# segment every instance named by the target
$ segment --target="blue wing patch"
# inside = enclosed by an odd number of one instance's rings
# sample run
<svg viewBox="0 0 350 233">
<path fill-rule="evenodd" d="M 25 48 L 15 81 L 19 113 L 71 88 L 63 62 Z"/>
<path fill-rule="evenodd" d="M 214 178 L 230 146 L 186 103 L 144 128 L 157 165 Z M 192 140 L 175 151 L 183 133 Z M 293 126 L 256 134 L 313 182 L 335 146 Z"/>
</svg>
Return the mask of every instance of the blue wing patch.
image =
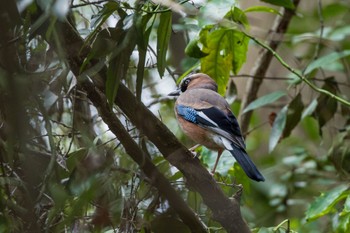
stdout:
<svg viewBox="0 0 350 233">
<path fill-rule="evenodd" d="M 206 117 L 205 114 L 203 116 L 203 111 L 186 106 L 182 105 L 177 105 L 176 110 L 177 108 L 177 113 L 183 118 L 186 120 L 195 124 L 200 124 L 198 125 L 206 126 L 217 127 L 216 123 L 209 118 Z"/>
<path fill-rule="evenodd" d="M 198 123 L 197 118 L 197 111 L 194 109 L 193 108 L 181 105 L 179 105 L 175 108 L 177 109 L 177 113 L 186 120 L 195 124 L 197 124 Z"/>
</svg>

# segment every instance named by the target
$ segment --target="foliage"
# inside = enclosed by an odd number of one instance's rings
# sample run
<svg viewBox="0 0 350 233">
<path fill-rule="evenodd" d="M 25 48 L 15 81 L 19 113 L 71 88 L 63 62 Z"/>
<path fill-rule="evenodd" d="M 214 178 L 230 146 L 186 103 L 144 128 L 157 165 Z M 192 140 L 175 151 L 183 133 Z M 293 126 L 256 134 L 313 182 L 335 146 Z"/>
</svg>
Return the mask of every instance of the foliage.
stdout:
<svg viewBox="0 0 350 233">
<path fill-rule="evenodd" d="M 249 40 L 238 28 L 238 24 L 244 27 L 248 27 L 248 22 L 244 13 L 238 7 L 234 7 L 224 16 L 222 24 L 207 25 L 200 30 L 198 39 L 193 40 L 186 49 L 188 55 L 196 58 L 200 58 L 201 68 L 201 72 L 208 74 L 211 77 L 218 83 L 219 89 L 219 93 L 224 94 L 226 89 L 226 85 L 229 79 L 231 70 L 236 75 L 245 61 Z M 198 49 L 201 45 L 203 49 Z"/>
<path fill-rule="evenodd" d="M 179 131 L 172 112 L 173 100 L 163 96 L 174 87 L 177 72 L 186 73 L 200 71 L 208 74 L 217 81 L 220 94 L 227 96 L 230 90 L 236 90 L 232 107 L 237 116 L 254 110 L 250 123 L 251 130 L 247 132 L 247 151 L 268 180 L 258 184 L 250 181 L 228 153 L 224 153 L 214 177 L 227 197 L 237 197 L 241 191 L 241 212 L 254 232 L 333 232 L 350 232 L 350 199 L 349 186 L 350 170 L 349 79 L 350 45 L 349 41 L 350 3 L 343 1 L 324 2 L 316 1 L 301 6 L 290 0 L 263 0 L 261 4 L 242 8 L 243 2 L 210 0 L 199 3 L 188 1 L 118 1 L 86 1 L 74 0 L 70 6 L 60 1 L 17 1 L 17 6 L 13 3 L 1 3 L 0 8 L 11 20 L 2 19 L 4 33 L 0 37 L 0 205 L 0 232 L 64 232 L 190 232 L 190 228 L 179 217 L 167 200 L 133 160 L 97 112 L 102 106 L 92 105 L 80 84 L 84 78 L 92 80 L 97 89 L 101 86 L 94 78 L 100 71 L 106 74 L 104 93 L 108 101 L 108 106 L 120 120 L 129 134 L 186 203 L 207 227 L 209 232 L 226 232 L 216 220 L 198 192 L 189 189 L 183 174 L 170 164 L 141 130 L 135 127 L 114 101 L 122 83 L 175 133 L 188 148 L 194 145 Z M 268 31 L 269 27 L 257 28 L 266 22 L 258 17 L 283 17 L 285 10 L 290 11 L 297 10 L 277 51 L 271 51 L 277 62 L 270 65 L 270 77 L 248 77 L 243 74 L 252 68 L 250 52 L 256 49 L 270 49 L 267 45 L 271 37 L 259 37 L 255 31 L 264 30 Z M 259 97 L 248 105 L 242 113 L 238 112 L 242 99 L 246 98 L 243 87 L 238 81 L 239 77 L 262 79 L 265 85 L 259 92 Z M 196 151 L 202 164 L 210 169 L 215 161 L 214 152 L 200 146 Z M 62 37 L 62 24 L 66 20 L 80 33 L 69 38 Z M 75 36 L 83 37 L 86 44 L 82 47 L 64 47 Z M 72 67 L 75 61 L 68 60 L 69 53 L 69 59 L 84 56 L 84 62 Z M 217 13 L 212 6 L 223 6 L 224 12 Z M 174 58 L 181 59 L 184 65 L 176 67 Z M 176 35 L 180 35 L 181 39 L 171 40 Z M 154 128 L 152 122 L 144 122 Z"/>
</svg>

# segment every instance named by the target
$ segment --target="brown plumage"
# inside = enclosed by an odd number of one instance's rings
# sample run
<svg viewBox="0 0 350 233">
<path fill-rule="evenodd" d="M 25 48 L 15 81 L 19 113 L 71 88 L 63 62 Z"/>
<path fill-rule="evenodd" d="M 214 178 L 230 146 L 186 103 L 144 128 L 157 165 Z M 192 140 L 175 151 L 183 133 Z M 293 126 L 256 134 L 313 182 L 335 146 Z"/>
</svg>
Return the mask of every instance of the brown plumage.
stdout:
<svg viewBox="0 0 350 233">
<path fill-rule="evenodd" d="M 176 116 L 181 127 L 185 134 L 194 141 L 205 146 L 210 149 L 218 151 L 218 155 L 213 170 L 214 173 L 222 151 L 225 149 L 229 150 L 236 159 L 248 176 L 254 180 L 263 182 L 264 178 L 255 166 L 248 156 L 245 150 L 245 144 L 237 121 L 230 109 L 229 105 L 223 97 L 217 93 L 217 83 L 206 74 L 198 73 L 189 76 L 183 79 L 177 90 L 169 94 L 175 96 L 180 95 L 176 101 L 175 106 Z"/>
</svg>

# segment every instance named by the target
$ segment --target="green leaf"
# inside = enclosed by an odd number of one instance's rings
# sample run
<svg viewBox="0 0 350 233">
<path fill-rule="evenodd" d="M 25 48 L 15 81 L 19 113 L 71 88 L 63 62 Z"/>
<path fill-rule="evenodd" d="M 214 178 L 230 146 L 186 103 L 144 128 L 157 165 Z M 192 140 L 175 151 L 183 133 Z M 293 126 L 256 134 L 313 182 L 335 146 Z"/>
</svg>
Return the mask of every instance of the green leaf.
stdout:
<svg viewBox="0 0 350 233">
<path fill-rule="evenodd" d="M 106 95 L 110 108 L 112 108 L 118 90 L 119 84 L 121 80 L 125 79 L 129 65 L 131 55 L 136 45 L 136 31 L 135 27 L 131 27 L 129 30 L 122 34 L 121 38 L 116 47 L 112 52 L 110 56 L 109 66 L 107 70 L 106 91 Z"/>
<path fill-rule="evenodd" d="M 266 12 L 275 14 L 280 15 L 282 15 L 279 11 L 273 8 L 265 6 L 254 6 L 250 7 L 244 10 L 245 13 L 252 12 Z"/>
<path fill-rule="evenodd" d="M 306 117 L 311 115 L 315 110 L 317 106 L 317 99 L 313 99 L 313 100 L 306 109 L 305 108 L 302 114 L 302 117 L 300 118 L 304 119 Z"/>
<path fill-rule="evenodd" d="M 261 97 L 252 102 L 244 109 L 243 113 L 245 113 L 249 111 L 253 110 L 266 105 L 272 103 L 276 101 L 282 97 L 286 95 L 286 93 L 282 91 L 276 91 Z"/>
<path fill-rule="evenodd" d="M 342 215 L 350 213 L 350 195 L 348 195 L 344 204 L 344 207 L 341 213 L 339 214 Z"/>
<path fill-rule="evenodd" d="M 269 153 L 270 151 L 271 153 L 278 143 L 281 137 L 285 127 L 287 118 L 288 106 L 284 106 L 280 112 L 279 112 L 274 121 L 270 135 L 269 144 Z"/>
<path fill-rule="evenodd" d="M 122 77 L 119 73 L 121 72 L 120 69 L 119 63 L 120 57 L 115 57 L 117 58 L 112 59 L 109 63 L 107 71 L 106 88 L 106 95 L 110 108 L 112 108 L 114 101 L 114 100 L 116 96 L 120 81 L 121 81 Z"/>
<path fill-rule="evenodd" d="M 88 152 L 89 151 L 85 148 L 82 148 L 68 154 L 68 159 L 67 157 L 66 164 L 67 168 L 71 173 L 75 167 L 85 158 Z"/>
<path fill-rule="evenodd" d="M 347 213 L 347 214 L 339 216 L 337 227 L 337 231 L 335 232 L 343 232 L 345 233 L 350 231 L 350 213 Z"/>
<path fill-rule="evenodd" d="M 229 33 L 229 30 L 223 29 L 218 29 L 209 33 L 205 33 L 205 37 L 201 34 L 201 41 L 205 40 L 205 45 L 203 48 L 203 52 L 209 54 L 201 59 L 201 71 L 207 74 L 211 77 L 217 82 L 218 86 L 218 91 L 221 95 L 225 93 L 226 85 L 229 79 L 230 71 L 232 68 L 232 62 L 233 56 L 229 49 L 227 33 Z"/>
<path fill-rule="evenodd" d="M 166 56 L 169 42 L 171 34 L 172 17 L 172 13 L 171 11 L 168 11 L 161 13 L 159 26 L 157 32 L 157 68 L 160 76 L 163 77 L 166 65 Z"/>
<path fill-rule="evenodd" d="M 332 190 L 325 193 L 323 193 L 318 197 L 311 204 L 306 212 L 306 219 L 307 221 L 311 221 L 323 216 L 327 214 L 332 210 L 334 205 L 341 200 L 347 197 L 348 194 L 347 189 L 350 187 L 347 185 L 340 185 Z"/>
<path fill-rule="evenodd" d="M 175 172 L 169 179 L 169 181 L 176 181 L 182 178 L 183 178 L 183 174 L 179 171 Z"/>
<path fill-rule="evenodd" d="M 154 20 L 148 28 L 147 27 L 148 22 L 151 18 L 153 14 L 147 14 L 143 16 L 137 14 L 135 21 L 136 29 L 137 36 L 136 41 L 139 54 L 139 59 L 137 69 L 136 90 L 136 96 L 140 101 L 141 99 L 141 95 L 142 91 L 143 81 L 145 67 L 146 57 L 147 47 L 149 42 L 149 38 L 154 22 Z"/>
<path fill-rule="evenodd" d="M 116 46 L 121 37 L 123 32 L 121 28 L 117 27 L 114 28 L 108 28 L 104 29 L 97 34 L 96 38 L 93 43 L 90 51 L 80 68 L 80 74 L 84 71 L 90 73 L 93 69 L 93 73 L 97 73 L 101 68 L 98 69 L 97 65 L 91 68 L 91 66 L 88 70 L 84 70 L 89 64 L 92 59 L 97 59 L 106 57 Z"/>
<path fill-rule="evenodd" d="M 309 137 L 311 141 L 317 141 L 321 139 L 319 133 L 319 126 L 317 121 L 314 117 L 308 116 L 304 118 L 301 123 L 304 131 L 307 137 Z"/>
<path fill-rule="evenodd" d="M 125 18 L 126 14 L 124 10 L 120 8 L 120 4 L 116 2 L 110 1 L 103 5 L 103 7 L 101 11 L 99 11 L 97 15 L 93 15 L 92 17 L 91 24 L 91 28 L 99 28 L 109 17 L 111 15 L 117 10 L 120 17 L 121 18 Z"/>
<path fill-rule="evenodd" d="M 304 108 L 304 106 L 302 102 L 301 94 L 299 93 L 290 103 L 288 107 L 287 119 L 285 128 L 283 132 L 283 138 L 288 137 L 292 131 L 300 121 L 303 108 Z"/>
<path fill-rule="evenodd" d="M 246 57 L 248 49 L 249 38 L 244 35 L 241 31 L 231 28 L 229 35 L 228 33 L 228 37 L 230 52 L 231 52 L 233 56 L 232 61 L 232 70 L 234 74 L 237 74 L 242 66 L 246 60 Z M 247 18 L 244 12 L 238 8 L 234 7 L 226 14 L 224 18 L 243 26 L 245 27 L 243 28 L 249 28 L 249 23 Z"/>
<path fill-rule="evenodd" d="M 346 57 L 350 55 L 350 50 L 345 50 L 341 52 L 334 52 L 317 59 L 310 63 L 304 72 L 305 75 L 309 74 L 314 70 L 321 67 L 326 67 L 331 63 L 336 61 L 344 57 Z"/>
<path fill-rule="evenodd" d="M 249 37 L 247 37 L 241 32 L 235 28 L 212 25 L 208 25 L 201 30 L 199 41 L 203 45 L 202 52 L 209 55 L 201 58 L 201 71 L 207 74 L 217 82 L 218 86 L 218 92 L 224 95 L 231 70 L 236 75 L 245 61 L 248 48 Z M 244 13 L 239 9 L 235 7 L 228 12 L 225 16 L 226 20 L 235 22 L 241 25 L 247 26 L 248 22 Z"/>
<path fill-rule="evenodd" d="M 198 45 L 198 38 L 191 40 L 189 44 L 187 45 L 185 49 L 185 53 L 189 56 L 195 58 L 201 58 L 207 56 L 208 54 L 203 52 Z"/>
<path fill-rule="evenodd" d="M 294 9 L 295 7 L 292 1 L 293 0 L 262 0 L 260 1 L 265 2 L 273 5 L 280 6 L 291 9 Z"/>
<path fill-rule="evenodd" d="M 87 57 L 82 64 L 80 69 L 80 73 L 82 73 L 86 67 L 93 58 L 99 58 L 105 56 L 111 52 L 112 48 L 116 47 L 116 44 L 119 40 L 122 32 L 123 22 L 127 15 L 125 11 L 119 7 L 119 4 L 115 2 L 109 2 L 104 5 L 102 10 L 93 18 L 91 27 L 95 29 L 89 34 L 84 43 L 84 48 L 88 43 L 94 39 L 91 51 L 90 52 Z M 105 22 L 115 11 L 118 11 L 120 18 L 115 28 L 110 28 L 101 30 L 102 26 Z"/>
<path fill-rule="evenodd" d="M 100 30 L 102 26 L 109 17 L 116 11 L 118 11 L 118 14 L 120 18 L 119 22 L 122 22 L 127 15 L 125 11 L 121 8 L 120 9 L 119 3 L 110 1 L 105 4 L 104 5 L 101 11 L 99 11 L 97 15 L 93 15 L 91 21 L 91 28 L 95 28 L 94 29 L 88 36 L 85 40 L 85 44 L 91 41 Z"/>
</svg>

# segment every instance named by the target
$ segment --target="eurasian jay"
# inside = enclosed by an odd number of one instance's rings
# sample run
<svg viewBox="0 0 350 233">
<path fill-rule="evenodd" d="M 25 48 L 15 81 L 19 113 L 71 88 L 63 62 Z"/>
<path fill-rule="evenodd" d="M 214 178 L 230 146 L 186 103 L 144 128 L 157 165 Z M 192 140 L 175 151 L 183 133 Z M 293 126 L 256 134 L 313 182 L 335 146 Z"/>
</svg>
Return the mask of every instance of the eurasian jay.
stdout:
<svg viewBox="0 0 350 233">
<path fill-rule="evenodd" d="M 245 149 L 246 147 L 236 118 L 231 111 L 229 105 L 223 97 L 217 93 L 217 85 L 214 80 L 204 73 L 199 73 L 188 76 L 182 80 L 177 90 L 168 94 L 171 96 L 179 96 L 176 101 L 175 106 L 175 113 L 180 126 L 186 135 L 190 137 L 194 141 L 205 146 L 210 149 L 218 151 L 218 155 L 212 172 L 214 173 L 220 157 L 224 149 L 229 151 L 244 170 L 248 177 L 256 181 L 265 181 L 263 176 L 256 167 L 249 157 Z"/>
</svg>

